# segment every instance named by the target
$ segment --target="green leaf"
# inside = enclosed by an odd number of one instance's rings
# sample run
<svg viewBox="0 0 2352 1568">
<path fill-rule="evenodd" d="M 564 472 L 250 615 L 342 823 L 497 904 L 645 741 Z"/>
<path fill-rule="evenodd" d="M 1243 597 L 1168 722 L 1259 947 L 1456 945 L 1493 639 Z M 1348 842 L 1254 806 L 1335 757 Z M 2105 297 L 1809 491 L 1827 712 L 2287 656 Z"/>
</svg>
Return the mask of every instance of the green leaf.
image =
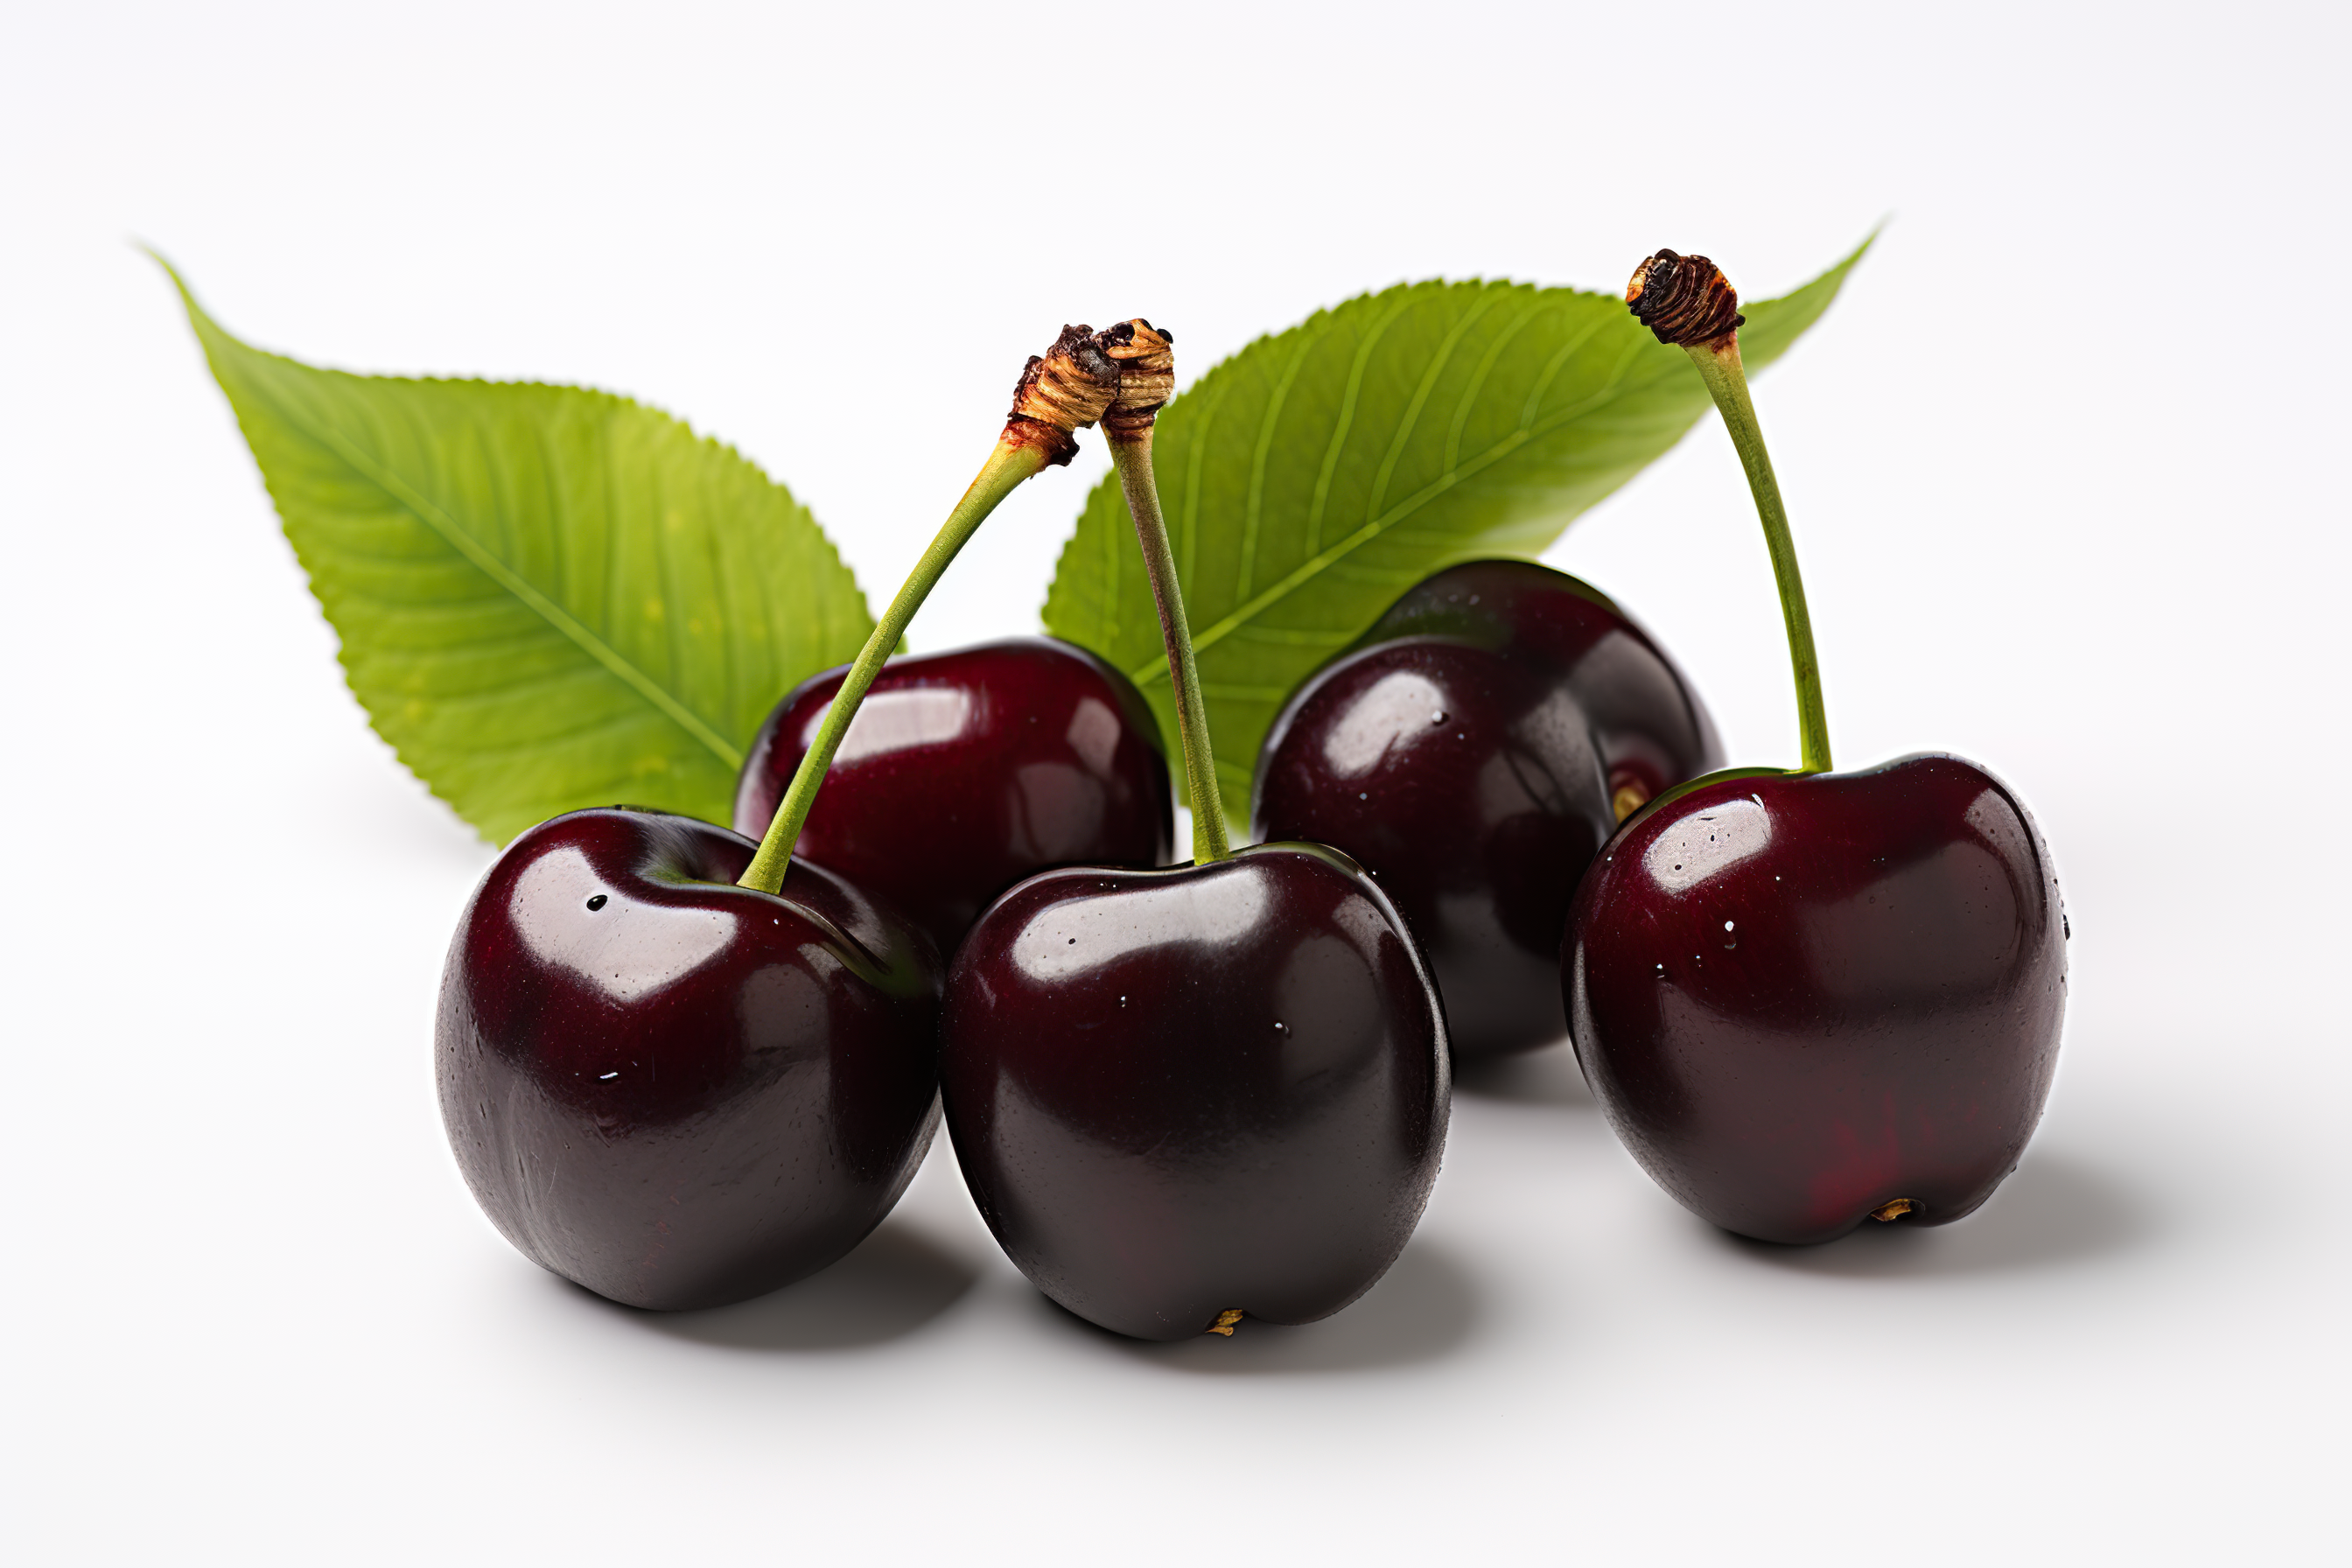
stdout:
<svg viewBox="0 0 2352 1568">
<path fill-rule="evenodd" d="M 1160 416 L 1155 468 L 1179 564 L 1228 814 L 1245 818 L 1257 749 L 1279 707 L 1298 682 L 1364 630 L 1403 590 L 1448 563 L 1491 555 L 1538 555 L 1577 517 L 1669 448 L 1711 405 L 1685 352 L 1659 344 L 1614 296 L 1511 283 L 1430 281 L 1357 298 L 1248 346 L 1212 369 Z M 1151 596 L 1115 477 L 1092 492 L 1060 560 L 1043 615 L 1051 633 L 1099 651 L 1142 686 L 1176 745 L 1167 668 Z M 1870 241 L 1788 297 L 1746 304 L 1741 353 L 1751 370 L 1771 362 L 1821 315 Z"/>
<path fill-rule="evenodd" d="M 727 822 L 743 751 L 773 702 L 808 673 L 852 658 L 873 627 L 862 593 L 806 509 L 741 456 L 666 415 L 611 394 L 556 385 L 363 376 L 319 369 L 243 344 L 206 316 L 174 273 L 192 323 L 245 434 L 311 587 L 337 634 L 349 686 L 403 763 L 487 837 L 499 842 L 569 808 L 627 801 Z"/>
</svg>

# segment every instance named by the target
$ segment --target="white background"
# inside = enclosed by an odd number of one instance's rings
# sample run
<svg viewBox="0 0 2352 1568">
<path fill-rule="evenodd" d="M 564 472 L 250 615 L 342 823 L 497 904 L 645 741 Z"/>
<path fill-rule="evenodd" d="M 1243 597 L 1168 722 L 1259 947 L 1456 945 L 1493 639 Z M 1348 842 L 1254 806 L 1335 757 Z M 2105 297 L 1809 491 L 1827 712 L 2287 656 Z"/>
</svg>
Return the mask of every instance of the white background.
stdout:
<svg viewBox="0 0 2352 1568">
<path fill-rule="evenodd" d="M 2311 1563 L 2342 1548 L 2345 1442 L 2345 13 L 2334 7 L 1190 6 L 1169 8 L 48 5 L 0 12 L 0 500 L 6 700 L 4 1546 L 14 1562 Z M 1656 246 L 1710 253 L 1754 296 L 1801 282 L 1891 213 L 1884 239 L 1817 330 L 1756 385 L 1812 589 L 1838 754 L 1851 765 L 1930 747 L 1982 760 L 2032 802 L 2065 875 L 2075 1000 L 2049 1118 L 2018 1175 L 1971 1220 L 1795 1252 L 1735 1242 L 1683 1214 L 1617 1149 L 1561 1049 L 1465 1083 L 1433 1207 L 1390 1279 L 1328 1323 L 1160 1348 L 1113 1341 L 1046 1307 L 996 1253 L 942 1158 L 870 1243 L 822 1278 L 739 1310 L 668 1320 L 613 1309 L 526 1264 L 477 1215 L 442 1142 L 429 1073 L 430 1009 L 447 931 L 490 853 L 398 768 L 352 700 L 245 448 L 142 239 L 167 251 L 228 328 L 261 344 L 351 368 L 572 380 L 632 392 L 738 444 L 812 504 L 878 605 L 986 451 L 1013 372 L 1064 321 L 1146 314 L 1177 328 L 1186 373 L 1339 298 L 1409 278 L 1485 275 L 1612 288 Z M 1642 614 L 1694 673 L 1743 762 L 1793 761 L 1793 714 L 1767 563 L 1728 445 L 1711 419 L 1551 552 Z M 1008 505 L 915 625 L 919 647 L 1031 628 L 1057 547 L 1102 457 Z M 844 355 L 908 345 L 870 405 L 838 401 Z"/>
</svg>

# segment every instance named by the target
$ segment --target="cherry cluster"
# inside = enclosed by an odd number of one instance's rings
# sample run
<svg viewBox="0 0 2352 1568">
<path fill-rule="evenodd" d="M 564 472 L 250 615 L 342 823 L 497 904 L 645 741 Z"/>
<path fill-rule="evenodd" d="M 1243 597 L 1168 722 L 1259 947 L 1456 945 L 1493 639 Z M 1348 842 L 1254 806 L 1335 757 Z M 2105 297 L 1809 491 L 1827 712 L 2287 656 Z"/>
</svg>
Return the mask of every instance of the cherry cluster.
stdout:
<svg viewBox="0 0 2352 1568">
<path fill-rule="evenodd" d="M 627 806 L 570 813 L 520 835 L 483 878 L 452 942 L 436 1031 L 442 1108 L 460 1167 L 490 1218 L 526 1256 L 618 1302 L 676 1310 L 746 1300 L 825 1268 L 872 1231 L 907 1187 L 944 1114 L 968 1187 L 1007 1256 L 1052 1300 L 1115 1331 L 1157 1341 L 1328 1316 L 1370 1289 L 1403 1248 L 1438 1175 L 1454 1062 L 1569 1038 L 1614 1129 L 1664 1189 L 1714 1224 L 1773 1242 L 1823 1242 L 1868 1221 L 1936 1226 L 1969 1214 L 2015 1165 L 2047 1097 L 2063 1011 L 2065 927 L 2046 850 L 2016 795 L 1971 763 L 1919 755 L 1853 774 L 1831 773 L 1801 588 L 1759 437 L 1748 466 L 1789 607 L 1807 765 L 1727 771 L 1707 710 L 1656 640 L 1594 588 L 1528 561 L 1471 561 L 1420 583 L 1289 697 L 1257 760 L 1250 847 L 1230 850 L 1150 463 L 1151 416 L 1173 389 L 1171 339 L 1141 319 L 1100 334 L 1073 327 L 1025 372 L 999 447 L 858 659 L 785 695 L 759 733 L 740 776 L 733 829 Z M 1110 441 L 1161 609 L 1196 827 L 1194 862 L 1173 867 L 1171 765 L 1153 714 L 1128 679 L 1087 651 L 1040 637 L 890 659 L 908 617 L 989 509 L 1098 420 Z M 1747 460 L 1754 420 L 1738 369 L 1736 299 L 1705 258 L 1658 254 L 1628 291 L 1637 315 L 1692 353 Z"/>
</svg>

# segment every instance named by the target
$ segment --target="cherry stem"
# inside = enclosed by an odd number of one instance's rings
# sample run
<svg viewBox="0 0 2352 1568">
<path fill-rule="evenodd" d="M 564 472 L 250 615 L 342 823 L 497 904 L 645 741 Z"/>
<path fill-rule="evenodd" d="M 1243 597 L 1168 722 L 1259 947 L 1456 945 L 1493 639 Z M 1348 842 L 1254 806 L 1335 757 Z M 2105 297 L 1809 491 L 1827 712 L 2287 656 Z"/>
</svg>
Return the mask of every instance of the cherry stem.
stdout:
<svg viewBox="0 0 2352 1568">
<path fill-rule="evenodd" d="M 1735 330 L 1702 342 L 1685 344 L 1716 404 L 1743 466 L 1766 536 L 1785 620 L 1797 699 L 1801 744 L 1801 773 L 1825 773 L 1832 767 L 1819 666 L 1803 586 L 1782 500 L 1747 385 Z"/>
<path fill-rule="evenodd" d="M 816 738 L 803 758 L 755 855 L 738 884 L 772 894 L 781 891 L 794 846 L 834 757 L 866 692 L 927 596 L 969 538 L 1006 497 L 1051 461 L 1051 449 L 1044 445 L 1001 440 L 877 625 L 835 694 Z"/>
<path fill-rule="evenodd" d="M 1232 852 L 1214 764 L 1193 646 L 1181 597 L 1175 559 L 1160 502 L 1151 459 L 1152 427 L 1149 426 L 1129 435 L 1113 434 L 1108 443 L 1134 525 L 1162 628 L 1191 800 L 1195 864 L 1229 858 Z"/>
</svg>

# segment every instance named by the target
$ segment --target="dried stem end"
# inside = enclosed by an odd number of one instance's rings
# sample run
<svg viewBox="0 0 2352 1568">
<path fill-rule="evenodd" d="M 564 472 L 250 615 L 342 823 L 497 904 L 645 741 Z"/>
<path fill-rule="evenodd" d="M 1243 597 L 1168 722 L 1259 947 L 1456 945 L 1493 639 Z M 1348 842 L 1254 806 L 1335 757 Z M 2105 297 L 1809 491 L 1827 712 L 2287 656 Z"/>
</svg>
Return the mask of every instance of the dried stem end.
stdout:
<svg viewBox="0 0 2352 1568">
<path fill-rule="evenodd" d="M 1204 1331 L 1231 1338 L 1234 1331 L 1234 1327 L 1245 1314 L 1241 1309 L 1229 1309 L 1221 1311 L 1214 1324 Z"/>
<path fill-rule="evenodd" d="M 1104 330 L 1094 340 L 1102 353 L 1118 365 L 1120 378 L 1118 394 L 1101 421 L 1107 437 L 1115 441 L 1143 439 L 1153 427 L 1157 414 L 1174 393 L 1173 333 L 1154 327 L 1147 319 L 1136 318 Z"/>
<path fill-rule="evenodd" d="M 1633 275 L 1624 298 L 1635 317 L 1651 329 L 1662 343 L 1682 347 L 1701 344 L 1733 334 L 1745 320 L 1738 310 L 1738 294 L 1718 268 L 1704 256 L 1684 256 L 1664 248 L 1644 260 Z"/>
<path fill-rule="evenodd" d="M 1077 450 L 1073 432 L 1100 420 L 1120 391 L 1121 370 L 1104 354 L 1088 325 L 1066 325 L 1046 355 L 1031 357 L 1014 390 L 1013 404 L 1001 440 L 1005 446 L 1035 446 L 1044 449 L 1047 465 L 1066 465 Z"/>
<path fill-rule="evenodd" d="M 1900 1197 L 1890 1201 L 1872 1211 L 1870 1217 L 1880 1222 L 1892 1222 L 1910 1214 L 1921 1211 L 1924 1206 L 1916 1200 L 1906 1197 Z"/>
</svg>

